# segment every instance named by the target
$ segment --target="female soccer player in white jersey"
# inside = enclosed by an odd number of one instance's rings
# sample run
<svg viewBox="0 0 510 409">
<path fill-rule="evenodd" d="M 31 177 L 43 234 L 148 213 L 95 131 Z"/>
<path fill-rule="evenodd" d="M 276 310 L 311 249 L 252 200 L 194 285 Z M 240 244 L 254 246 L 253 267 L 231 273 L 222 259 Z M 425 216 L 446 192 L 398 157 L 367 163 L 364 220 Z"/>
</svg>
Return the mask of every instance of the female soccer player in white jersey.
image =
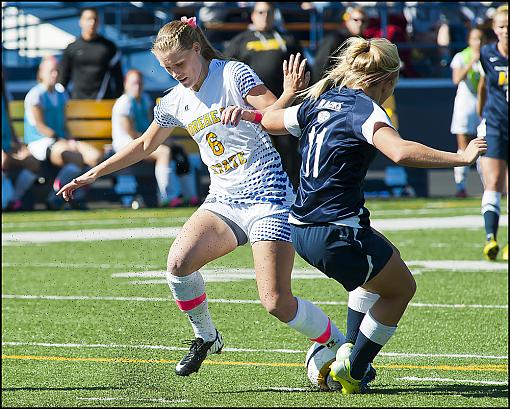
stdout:
<svg viewBox="0 0 510 409">
<path fill-rule="evenodd" d="M 369 166 L 378 150 L 400 165 L 429 168 L 471 165 L 487 148 L 483 138 L 473 139 L 462 154 L 439 151 L 418 143 L 402 139 L 381 107 L 382 103 L 393 93 L 398 77 L 400 62 L 396 46 L 384 38 L 368 40 L 354 37 L 346 41 L 336 64 L 324 78 L 304 93 L 306 99 L 299 105 L 264 113 L 261 124 L 268 131 L 275 134 L 290 133 L 300 138 L 301 155 L 303 159 L 297 196 L 289 216 L 292 240 L 297 252 L 309 263 L 340 283 L 349 291 L 347 334 L 355 331 L 354 345 L 344 345 L 337 351 L 337 358 L 331 367 L 332 378 L 342 383 L 342 393 L 357 393 L 365 391 L 361 380 L 370 363 L 393 334 L 399 321 L 415 292 L 416 284 L 409 270 L 400 257 L 399 251 L 382 235 L 370 227 L 369 212 L 364 206 L 363 182 Z M 223 112 L 222 121 L 229 124 L 244 123 L 239 119 L 252 120 L 255 113 L 238 107 L 229 107 Z"/>
<path fill-rule="evenodd" d="M 161 28 L 153 44 L 152 51 L 162 67 L 179 82 L 155 107 L 154 120 L 145 133 L 113 156 L 63 187 L 58 193 L 68 201 L 75 189 L 91 183 L 100 177 L 124 168 L 149 156 L 170 134 L 173 127 L 185 127 L 199 146 L 201 157 L 209 169 L 211 180 L 209 194 L 204 203 L 187 221 L 170 248 L 167 265 L 167 280 L 178 307 L 188 315 L 195 335 L 188 354 L 175 366 L 177 375 L 186 376 L 197 371 L 208 354 L 221 352 L 224 343 L 209 314 L 204 282 L 199 270 L 206 264 L 232 251 L 249 240 L 252 248 L 257 284 L 261 302 L 268 312 L 309 338 L 336 350 L 344 341 L 344 336 L 319 307 L 305 300 L 293 296 L 291 289 L 291 274 L 294 258 L 294 250 L 290 241 L 289 208 L 295 198 L 291 185 L 268 135 L 257 125 L 245 122 L 238 127 L 225 127 L 220 121 L 221 111 L 230 104 L 262 110 L 289 107 L 297 92 L 306 88 L 310 75 L 305 73 L 305 59 L 301 63 L 299 55 L 283 65 L 285 77 L 284 92 L 278 100 L 264 85 L 253 71 L 244 63 L 222 60 L 192 18 L 171 22 Z"/>
</svg>

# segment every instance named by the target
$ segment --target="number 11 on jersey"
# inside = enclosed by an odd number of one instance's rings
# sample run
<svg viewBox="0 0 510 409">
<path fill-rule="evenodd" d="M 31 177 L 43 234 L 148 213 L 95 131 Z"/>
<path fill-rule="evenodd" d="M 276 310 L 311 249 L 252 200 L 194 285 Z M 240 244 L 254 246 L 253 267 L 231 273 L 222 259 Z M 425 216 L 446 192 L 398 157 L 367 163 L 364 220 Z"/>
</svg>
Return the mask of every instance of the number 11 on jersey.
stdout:
<svg viewBox="0 0 510 409">
<path fill-rule="evenodd" d="M 316 144 L 314 157 L 313 170 L 312 176 L 316 178 L 318 176 L 319 162 L 320 155 L 321 149 L 325 135 L 327 132 L 326 126 L 320 133 L 316 134 L 315 126 L 313 126 L 308 136 L 308 146 L 309 144 L 305 172 L 305 176 L 308 177 L 310 173 L 310 160 L 312 148 L 315 142 Z"/>
</svg>

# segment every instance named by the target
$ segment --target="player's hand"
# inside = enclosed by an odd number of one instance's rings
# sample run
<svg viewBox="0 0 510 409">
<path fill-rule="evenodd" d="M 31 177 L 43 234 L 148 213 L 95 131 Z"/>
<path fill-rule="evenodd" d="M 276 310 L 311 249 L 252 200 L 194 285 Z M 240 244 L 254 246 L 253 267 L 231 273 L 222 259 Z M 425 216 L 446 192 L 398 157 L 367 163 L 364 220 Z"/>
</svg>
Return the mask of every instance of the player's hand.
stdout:
<svg viewBox="0 0 510 409">
<path fill-rule="evenodd" d="M 221 116 L 221 123 L 225 125 L 230 125 L 237 126 L 241 120 L 242 119 L 246 119 L 242 117 L 245 111 L 245 110 L 237 106 L 228 106 L 222 111 Z"/>
<path fill-rule="evenodd" d="M 300 91 L 305 89 L 308 85 L 310 80 L 310 73 L 308 70 L 305 74 L 306 64 L 306 59 L 301 60 L 301 56 L 299 52 L 294 56 L 292 53 L 289 58 L 289 61 L 285 60 L 283 64 L 284 83 L 283 84 L 284 92 L 295 94 Z"/>
<path fill-rule="evenodd" d="M 87 185 L 93 183 L 96 179 L 96 177 L 85 174 L 74 179 L 61 188 L 55 195 L 62 195 L 65 201 L 68 201 L 73 198 L 73 191 L 79 188 Z"/>
<path fill-rule="evenodd" d="M 478 137 L 472 140 L 471 140 L 464 152 L 461 155 L 466 162 L 467 165 L 470 165 L 475 162 L 477 158 L 481 155 L 485 154 L 487 150 L 487 143 L 485 139 L 481 137 Z"/>
</svg>

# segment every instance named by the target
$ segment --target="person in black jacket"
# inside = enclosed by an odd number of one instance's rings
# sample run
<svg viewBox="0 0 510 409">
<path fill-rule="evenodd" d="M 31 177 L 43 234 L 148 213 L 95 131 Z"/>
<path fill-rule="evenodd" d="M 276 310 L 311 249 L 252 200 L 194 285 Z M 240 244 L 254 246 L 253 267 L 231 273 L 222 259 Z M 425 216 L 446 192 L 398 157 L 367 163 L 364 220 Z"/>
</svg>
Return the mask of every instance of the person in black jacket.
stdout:
<svg viewBox="0 0 510 409">
<path fill-rule="evenodd" d="M 71 98 L 76 99 L 112 99 L 120 97 L 123 92 L 123 78 L 119 51 L 113 42 L 98 34 L 97 30 L 99 23 L 98 13 L 96 9 L 90 8 L 83 8 L 81 13 L 79 22 L 81 30 L 81 36 L 67 47 L 64 51 L 60 65 L 58 82 L 66 88 L 72 82 Z"/>
<path fill-rule="evenodd" d="M 272 93 L 278 96 L 283 93 L 283 78 L 282 65 L 284 60 L 288 60 L 291 54 L 303 53 L 301 49 L 292 36 L 280 33 L 274 28 L 274 19 L 275 9 L 273 4 L 268 2 L 256 2 L 251 13 L 252 23 L 247 30 L 234 37 L 223 51 L 226 56 L 243 62 L 252 68 Z M 299 181 L 299 172 L 301 160 L 296 139 L 290 135 L 271 139 L 282 159 L 282 164 L 290 179 L 293 186 L 297 188 Z"/>
<path fill-rule="evenodd" d="M 312 83 L 318 82 L 323 76 L 328 69 L 335 65 L 334 53 L 347 38 L 354 36 L 359 36 L 364 38 L 363 31 L 367 23 L 367 17 L 363 7 L 356 7 L 347 11 L 344 15 L 345 25 L 342 25 L 338 31 L 332 32 L 325 36 L 321 42 L 315 56 L 315 59 L 312 71 Z"/>
</svg>

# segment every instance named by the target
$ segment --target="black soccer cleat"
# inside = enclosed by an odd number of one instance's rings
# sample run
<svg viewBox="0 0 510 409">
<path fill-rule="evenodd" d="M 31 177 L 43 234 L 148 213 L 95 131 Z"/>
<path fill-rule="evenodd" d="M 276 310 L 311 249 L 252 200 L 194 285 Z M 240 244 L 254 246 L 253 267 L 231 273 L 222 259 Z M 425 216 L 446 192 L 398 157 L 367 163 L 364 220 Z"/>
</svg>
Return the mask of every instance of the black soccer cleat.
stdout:
<svg viewBox="0 0 510 409">
<path fill-rule="evenodd" d="M 198 371 L 202 363 L 209 354 L 221 354 L 224 343 L 220 333 L 216 329 L 216 337 L 214 341 L 205 342 L 201 337 L 188 342 L 190 343 L 190 350 L 181 360 L 176 366 L 175 371 L 176 375 L 183 376 L 188 376 L 193 373 Z"/>
</svg>

